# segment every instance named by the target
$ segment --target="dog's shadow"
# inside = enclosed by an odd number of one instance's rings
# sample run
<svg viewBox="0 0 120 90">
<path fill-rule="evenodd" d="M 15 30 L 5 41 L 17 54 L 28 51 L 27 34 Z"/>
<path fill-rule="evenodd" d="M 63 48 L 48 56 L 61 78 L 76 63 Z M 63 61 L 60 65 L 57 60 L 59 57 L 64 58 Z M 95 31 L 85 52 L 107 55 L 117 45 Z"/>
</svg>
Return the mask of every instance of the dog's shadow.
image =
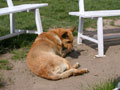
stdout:
<svg viewBox="0 0 120 90">
<path fill-rule="evenodd" d="M 85 50 L 77 50 L 73 49 L 72 51 L 68 53 L 66 57 L 77 58 L 81 55 L 80 53 Z"/>
</svg>

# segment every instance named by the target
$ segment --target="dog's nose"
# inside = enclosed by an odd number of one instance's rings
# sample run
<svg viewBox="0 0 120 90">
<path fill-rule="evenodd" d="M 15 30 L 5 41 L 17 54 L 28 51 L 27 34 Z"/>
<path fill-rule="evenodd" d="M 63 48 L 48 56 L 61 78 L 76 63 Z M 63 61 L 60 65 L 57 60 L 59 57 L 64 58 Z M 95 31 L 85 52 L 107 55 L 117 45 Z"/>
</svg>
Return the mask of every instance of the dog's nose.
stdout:
<svg viewBox="0 0 120 90">
<path fill-rule="evenodd" d="M 74 48 L 72 48 L 71 51 L 74 51 Z"/>
</svg>

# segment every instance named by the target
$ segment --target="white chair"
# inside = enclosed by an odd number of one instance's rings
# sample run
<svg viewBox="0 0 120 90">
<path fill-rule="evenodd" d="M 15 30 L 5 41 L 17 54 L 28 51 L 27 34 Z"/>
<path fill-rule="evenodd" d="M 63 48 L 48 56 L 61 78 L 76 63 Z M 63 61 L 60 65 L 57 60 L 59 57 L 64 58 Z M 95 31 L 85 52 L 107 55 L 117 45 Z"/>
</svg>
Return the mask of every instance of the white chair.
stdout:
<svg viewBox="0 0 120 90">
<path fill-rule="evenodd" d="M 93 42 L 97 44 L 98 44 L 98 55 L 95 56 L 99 57 L 103 57 L 104 55 L 104 42 L 103 38 L 104 40 L 103 35 L 103 17 L 112 16 L 120 16 L 120 10 L 107 10 L 93 11 L 85 11 L 84 8 L 84 0 L 79 0 L 79 11 L 77 12 L 69 12 L 69 15 L 79 16 L 79 21 L 78 30 L 77 43 L 80 44 L 82 43 L 82 39 L 85 39 Z M 97 39 L 90 37 L 89 37 L 85 35 L 83 35 L 83 26 L 84 18 L 97 18 Z"/>
<path fill-rule="evenodd" d="M 49 5 L 47 3 L 33 4 L 28 4 L 18 5 L 14 6 L 12 0 L 6 0 L 8 5 L 8 7 L 2 8 L 0 8 L 0 16 L 3 15 L 9 14 L 10 16 L 10 34 L 3 36 L 0 37 L 0 40 L 6 39 L 20 34 L 27 33 L 41 34 L 43 32 L 41 20 L 39 10 L 40 7 L 44 7 Z M 15 28 L 14 17 L 14 13 L 26 11 L 30 12 L 28 11 L 33 10 L 34 10 L 35 15 L 35 19 L 37 28 L 37 31 L 27 30 L 16 30 Z"/>
</svg>

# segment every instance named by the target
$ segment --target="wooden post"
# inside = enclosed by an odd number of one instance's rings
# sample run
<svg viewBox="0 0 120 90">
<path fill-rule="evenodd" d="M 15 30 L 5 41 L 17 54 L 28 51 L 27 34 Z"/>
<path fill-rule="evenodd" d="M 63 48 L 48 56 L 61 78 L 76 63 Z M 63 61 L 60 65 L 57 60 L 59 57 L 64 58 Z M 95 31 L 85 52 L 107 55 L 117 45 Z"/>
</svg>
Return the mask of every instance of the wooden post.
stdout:
<svg viewBox="0 0 120 90">
<path fill-rule="evenodd" d="M 84 13 L 85 9 L 84 11 L 84 0 L 79 0 L 79 9 L 80 13 Z"/>
<path fill-rule="evenodd" d="M 12 35 L 15 31 L 15 25 L 14 18 L 14 14 L 12 13 L 8 14 L 10 15 L 10 32 Z"/>
<path fill-rule="evenodd" d="M 8 7 L 12 7 L 13 5 L 13 4 L 12 0 L 6 0 L 8 5 Z"/>
<path fill-rule="evenodd" d="M 97 30 L 98 44 L 98 55 L 95 56 L 97 57 L 103 57 L 104 55 L 104 47 L 103 34 L 103 18 L 102 17 L 98 17 L 97 24 Z"/>
<path fill-rule="evenodd" d="M 43 32 L 41 20 L 40 15 L 39 9 L 35 9 L 35 19 L 37 28 L 38 34 L 41 34 Z"/>
<path fill-rule="evenodd" d="M 83 34 L 83 27 L 84 19 L 83 18 L 79 16 L 79 21 L 78 30 L 77 43 L 78 44 L 82 44 L 82 38 L 79 36 Z"/>
</svg>

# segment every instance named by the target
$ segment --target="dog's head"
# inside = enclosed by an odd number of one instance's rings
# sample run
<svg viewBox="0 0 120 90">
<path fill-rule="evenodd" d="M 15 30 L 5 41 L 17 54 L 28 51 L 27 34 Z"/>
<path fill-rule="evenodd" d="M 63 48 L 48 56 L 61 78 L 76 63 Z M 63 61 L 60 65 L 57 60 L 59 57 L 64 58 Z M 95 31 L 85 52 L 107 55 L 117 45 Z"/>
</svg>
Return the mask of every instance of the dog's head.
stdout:
<svg viewBox="0 0 120 90">
<path fill-rule="evenodd" d="M 55 30 L 57 34 L 61 40 L 63 50 L 68 50 L 72 49 L 73 43 L 73 33 L 75 29 L 76 28 L 69 29 L 59 28 Z"/>
<path fill-rule="evenodd" d="M 65 30 L 63 30 L 63 32 L 61 34 L 62 47 L 63 47 L 63 51 L 65 49 L 71 50 L 73 45 L 73 32 L 75 30 L 75 28 L 72 28 L 72 29 L 65 29 Z M 62 30 L 61 30 L 62 31 Z"/>
</svg>

